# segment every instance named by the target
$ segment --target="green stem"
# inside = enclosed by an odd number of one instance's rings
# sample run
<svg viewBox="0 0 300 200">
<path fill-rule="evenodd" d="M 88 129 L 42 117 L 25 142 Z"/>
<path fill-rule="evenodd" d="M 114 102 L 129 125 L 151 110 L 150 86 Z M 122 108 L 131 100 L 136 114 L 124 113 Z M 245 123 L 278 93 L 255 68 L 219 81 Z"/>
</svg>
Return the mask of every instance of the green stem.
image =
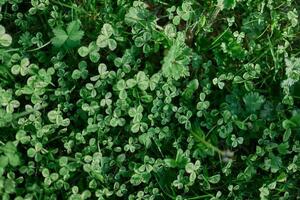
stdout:
<svg viewBox="0 0 300 200">
<path fill-rule="evenodd" d="M 265 29 L 255 40 L 259 39 L 262 35 L 263 36 L 270 26 L 269 24 Z"/>
<path fill-rule="evenodd" d="M 48 41 L 48 42 L 41 46 L 37 48 L 33 49 L 27 50 L 27 52 L 31 52 L 39 50 L 45 47 L 51 43 L 51 41 Z"/>
<path fill-rule="evenodd" d="M 31 52 L 39 50 L 45 47 L 51 43 L 51 41 L 48 41 L 48 42 L 44 44 L 40 47 L 38 47 L 34 49 L 27 50 L 26 52 Z M 20 48 L 16 48 L 14 49 L 10 49 L 5 51 L 5 53 L 7 53 L 19 51 L 22 50 Z"/>
<path fill-rule="evenodd" d="M 217 36 L 219 37 L 215 39 L 211 45 L 209 49 L 216 48 L 214 46 L 225 34 L 225 32 L 226 34 L 229 29 L 229 27 L 226 29 L 225 30 L 220 36 Z"/>
<path fill-rule="evenodd" d="M 224 151 L 221 150 L 217 147 L 208 142 L 204 139 L 196 134 L 197 133 L 192 132 L 192 135 L 200 142 L 206 146 L 219 154 L 224 155 Z"/>
<path fill-rule="evenodd" d="M 19 48 L 14 48 L 16 49 L 11 49 L 4 51 L 6 53 L 18 51 L 21 49 Z"/>
<path fill-rule="evenodd" d="M 201 199 L 209 197 L 213 197 L 213 195 L 209 194 L 205 195 L 204 195 L 193 197 L 188 198 L 185 200 L 194 200 Z"/>
</svg>

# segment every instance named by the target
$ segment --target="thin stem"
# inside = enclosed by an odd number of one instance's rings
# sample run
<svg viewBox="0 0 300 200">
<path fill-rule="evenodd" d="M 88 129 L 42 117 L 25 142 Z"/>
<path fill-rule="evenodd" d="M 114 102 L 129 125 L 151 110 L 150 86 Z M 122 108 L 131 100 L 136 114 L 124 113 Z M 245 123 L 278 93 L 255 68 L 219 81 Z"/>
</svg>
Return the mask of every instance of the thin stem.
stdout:
<svg viewBox="0 0 300 200">
<path fill-rule="evenodd" d="M 33 49 L 27 50 L 27 52 L 31 52 L 39 50 L 45 47 L 51 43 L 51 41 L 48 41 L 48 42 L 41 46 L 37 48 Z"/>
<path fill-rule="evenodd" d="M 51 43 L 51 41 L 48 41 L 48 42 L 44 44 L 40 47 L 38 47 L 34 49 L 27 50 L 26 52 L 31 52 L 39 50 L 45 47 Z M 5 53 L 7 53 L 19 51 L 22 50 L 20 48 L 16 48 L 14 49 L 10 49 L 5 51 Z"/>
<path fill-rule="evenodd" d="M 270 26 L 269 24 L 265 29 L 255 40 L 259 39 L 262 35 L 263 36 Z"/>
<path fill-rule="evenodd" d="M 6 53 L 18 51 L 21 49 L 19 48 L 14 48 L 16 49 L 11 49 L 4 51 Z"/>
<path fill-rule="evenodd" d="M 189 198 L 185 199 L 188 200 L 194 200 L 201 199 L 209 197 L 213 197 L 213 195 L 209 194 L 205 195 L 203 195 Z"/>
<path fill-rule="evenodd" d="M 214 46 L 225 34 L 225 32 L 226 34 L 229 29 L 229 27 L 226 29 L 225 30 L 219 37 L 215 39 L 211 45 L 212 46 L 208 49 L 210 49 L 214 48 Z"/>
<path fill-rule="evenodd" d="M 217 147 L 206 141 L 206 140 L 199 136 L 194 132 L 192 132 L 192 135 L 200 142 L 209 148 L 218 153 L 222 155 L 224 155 L 224 151 L 221 150 Z"/>
</svg>

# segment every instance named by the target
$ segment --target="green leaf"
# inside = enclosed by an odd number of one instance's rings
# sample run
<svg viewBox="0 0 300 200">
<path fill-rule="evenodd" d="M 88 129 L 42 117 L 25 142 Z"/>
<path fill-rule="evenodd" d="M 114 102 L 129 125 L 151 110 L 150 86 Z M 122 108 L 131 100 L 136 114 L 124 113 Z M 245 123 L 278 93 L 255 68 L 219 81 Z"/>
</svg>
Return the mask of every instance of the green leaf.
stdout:
<svg viewBox="0 0 300 200">
<path fill-rule="evenodd" d="M 119 94 L 119 98 L 123 100 L 125 100 L 127 98 L 127 94 L 126 90 L 121 90 Z"/>
<path fill-rule="evenodd" d="M 172 21 L 175 26 L 176 24 L 176 26 L 180 24 L 180 19 L 181 21 L 180 16 L 175 16 Z"/>
<path fill-rule="evenodd" d="M 238 121 L 234 121 L 234 122 L 237 126 L 239 129 L 243 130 L 247 130 L 247 128 L 244 122 L 240 121 L 236 120 Z"/>
<path fill-rule="evenodd" d="M 5 32 L 5 27 L 1 25 L 0 26 L 0 35 L 4 34 Z"/>
<path fill-rule="evenodd" d="M 107 75 L 108 74 L 107 70 L 107 66 L 103 63 L 100 63 L 98 67 L 98 71 L 101 77 L 102 76 L 103 77 Z"/>
<path fill-rule="evenodd" d="M 6 34 L 2 34 L 2 36 L 0 33 L 0 45 L 5 46 L 3 47 L 7 47 L 11 45 L 12 41 L 12 37 L 10 35 Z"/>
<path fill-rule="evenodd" d="M 67 33 L 63 30 L 59 28 L 55 28 L 57 29 L 53 29 L 53 32 L 55 36 L 52 40 L 53 45 L 58 48 L 63 46 L 67 40 L 68 38 L 68 37 Z"/>
<path fill-rule="evenodd" d="M 4 184 L 4 188 L 3 186 L 5 193 L 10 194 L 15 193 L 16 183 L 14 180 L 10 179 L 5 179 Z"/>
<path fill-rule="evenodd" d="M 135 45 L 138 47 L 142 47 L 144 45 L 144 41 L 142 37 L 137 37 L 134 41 Z"/>
<path fill-rule="evenodd" d="M 295 124 L 296 124 L 298 128 L 300 125 L 300 113 L 297 113 L 293 115 L 290 119 L 290 121 L 291 121 Z"/>
<path fill-rule="evenodd" d="M 71 77 L 73 77 L 71 78 L 75 80 L 80 79 L 81 75 L 81 71 L 80 71 L 76 69 L 76 70 L 73 71 Z"/>
<path fill-rule="evenodd" d="M 113 117 L 110 121 L 110 125 L 113 127 L 117 127 L 119 123 L 118 124 L 118 119 Z"/>
<path fill-rule="evenodd" d="M 87 47 L 83 46 L 78 49 L 78 54 L 82 57 L 86 57 L 89 53 L 89 49 Z"/>
<path fill-rule="evenodd" d="M 127 89 L 126 88 L 126 84 L 125 80 L 122 79 L 118 81 L 116 85 L 116 88 L 120 91 Z"/>
<path fill-rule="evenodd" d="M 20 159 L 18 155 L 16 154 L 8 154 L 8 156 L 9 164 L 14 167 L 18 166 L 19 164 L 20 166 Z"/>
<path fill-rule="evenodd" d="M 134 79 L 128 79 L 126 82 L 127 87 L 129 88 L 133 88 L 135 85 L 136 87 L 137 81 Z"/>
<path fill-rule="evenodd" d="M 101 31 L 102 34 L 108 38 L 113 35 L 113 31 L 114 33 L 112 26 L 109 24 L 105 23 L 102 28 Z"/>
<path fill-rule="evenodd" d="M 164 32 L 167 37 L 171 38 L 175 38 L 177 33 L 176 26 L 172 24 L 167 24 L 164 29 Z"/>
<path fill-rule="evenodd" d="M 7 157 L 3 155 L 1 156 L 0 157 L 0 168 L 5 168 L 8 164 L 8 157 Z"/>
<path fill-rule="evenodd" d="M 193 95 L 193 93 L 197 90 L 199 86 L 199 82 L 198 79 L 194 79 L 188 83 L 187 87 L 182 94 L 183 98 L 186 99 L 191 99 Z"/>
<path fill-rule="evenodd" d="M 80 41 L 84 35 L 84 33 L 81 29 L 80 31 L 80 22 L 77 20 L 69 23 L 66 31 L 61 28 L 57 28 L 53 29 L 53 32 L 55 36 L 56 37 L 52 38 L 52 43 L 55 47 L 59 48 L 62 47 L 71 48 L 75 47 L 79 45 Z"/>
<path fill-rule="evenodd" d="M 81 39 L 84 35 L 84 33 L 81 29 L 80 31 L 80 23 L 81 25 L 80 21 L 76 20 L 77 21 L 73 21 L 69 23 L 67 27 L 68 39 L 69 40 L 76 43 L 81 40 Z"/>
<path fill-rule="evenodd" d="M 68 162 L 68 158 L 64 156 L 59 159 L 59 164 L 61 167 L 66 166 L 67 166 Z"/>
<path fill-rule="evenodd" d="M 67 117 L 66 119 L 61 120 L 58 124 L 62 126 L 66 127 L 70 125 L 70 121 Z"/>
<path fill-rule="evenodd" d="M 107 37 L 103 35 L 99 35 L 96 42 L 97 46 L 99 46 L 101 48 L 105 48 L 108 44 L 108 38 Z"/>
<path fill-rule="evenodd" d="M 57 118 L 58 118 L 59 114 L 57 111 L 53 110 L 51 111 L 47 114 L 49 121 L 52 121 L 50 122 L 55 123 Z"/>
<path fill-rule="evenodd" d="M 171 168 L 175 168 L 177 165 L 175 160 L 173 159 L 172 159 L 166 158 L 168 159 L 164 159 L 165 164 L 169 167 Z"/>
<path fill-rule="evenodd" d="M 135 186 L 137 186 L 141 184 L 143 179 L 142 179 L 141 175 L 137 174 L 135 174 L 131 177 L 130 182 L 130 183 L 134 185 Z"/>
<path fill-rule="evenodd" d="M 155 90 L 156 87 L 160 80 L 161 75 L 158 73 L 157 73 L 153 75 L 152 76 L 149 81 L 150 90 L 152 91 Z"/>
<path fill-rule="evenodd" d="M 28 157 L 29 157 L 33 158 L 36 154 L 36 150 L 33 148 L 29 148 L 27 151 L 27 153 Z"/>
<path fill-rule="evenodd" d="M 108 39 L 107 43 L 110 50 L 113 51 L 115 50 L 117 46 L 117 42 L 113 39 Z"/>
<path fill-rule="evenodd" d="M 272 174 L 273 173 L 276 173 L 282 166 L 282 161 L 281 157 L 276 156 L 272 155 L 271 155 L 270 159 L 271 159 L 270 165 Z"/>
<path fill-rule="evenodd" d="M 137 133 L 139 131 L 140 127 L 140 123 L 136 123 L 132 125 L 131 130 L 133 133 Z"/>
<path fill-rule="evenodd" d="M 284 134 L 283 137 L 283 142 L 287 142 L 289 139 L 291 135 L 291 129 L 287 129 Z"/>
<path fill-rule="evenodd" d="M 184 153 L 182 149 L 178 149 L 180 150 L 177 150 L 176 159 L 175 158 L 176 162 L 176 165 L 180 168 L 184 168 L 189 161 L 189 159 Z"/>
<path fill-rule="evenodd" d="M 150 95 L 146 94 L 146 95 L 141 96 L 141 101 L 148 103 L 152 102 L 153 101 L 153 97 Z"/>
<path fill-rule="evenodd" d="M 115 50 L 117 46 L 117 44 L 115 40 L 111 38 L 110 38 L 114 33 L 114 31 L 111 25 L 109 24 L 104 24 L 101 30 L 101 34 L 98 37 L 96 43 L 96 45 L 100 47 L 100 48 L 104 48 L 108 46 L 111 51 Z"/>
<path fill-rule="evenodd" d="M 145 145 L 145 146 L 147 149 L 151 146 L 152 142 L 150 136 L 145 133 L 139 136 L 139 142 L 144 145 Z"/>
<path fill-rule="evenodd" d="M 285 143 L 281 143 L 280 146 L 279 144 L 277 148 L 279 153 L 283 155 L 287 154 L 288 152 L 289 145 L 286 141 Z"/>
<path fill-rule="evenodd" d="M 219 182 L 221 178 L 220 174 L 218 174 L 213 176 L 212 176 L 208 178 L 208 181 L 213 184 L 215 184 Z"/>
<path fill-rule="evenodd" d="M 185 167 L 185 169 L 187 173 L 191 173 L 194 172 L 194 164 L 192 163 L 188 163 Z"/>
<path fill-rule="evenodd" d="M 179 78 L 189 76 L 189 70 L 188 66 L 190 62 L 190 49 L 186 46 L 185 41 L 185 36 L 181 33 L 180 33 L 169 50 L 167 54 L 164 58 L 163 61 L 162 71 L 164 76 L 170 78 L 174 78 L 172 79 L 178 80 Z"/>
<path fill-rule="evenodd" d="M 298 113 L 295 114 L 289 119 L 284 120 L 282 123 L 282 127 L 285 129 L 293 128 L 297 128 L 300 127 L 300 114 Z"/>
<path fill-rule="evenodd" d="M 282 126 L 284 129 L 295 128 L 297 127 L 297 124 L 290 120 L 285 120 L 282 122 Z"/>
<path fill-rule="evenodd" d="M 131 117 L 135 117 L 135 116 L 137 112 L 136 108 L 130 108 L 128 111 L 128 115 Z"/>
<path fill-rule="evenodd" d="M 20 72 L 20 67 L 21 69 L 20 65 L 13 65 L 11 69 L 11 73 L 15 75 L 18 75 Z"/>
<path fill-rule="evenodd" d="M 100 60 L 100 54 L 98 52 L 94 51 L 95 52 L 91 52 L 89 55 L 89 59 L 90 57 L 91 62 L 96 63 Z"/>
<path fill-rule="evenodd" d="M 149 79 L 143 71 L 139 71 L 137 75 L 137 79 L 136 77 L 138 86 L 141 90 L 146 90 L 148 88 L 149 84 Z"/>
<path fill-rule="evenodd" d="M 236 4 L 236 0 L 218 0 L 219 5 L 221 5 L 221 8 L 229 9 L 234 8 Z"/>
<path fill-rule="evenodd" d="M 265 101 L 264 97 L 260 95 L 256 92 L 254 92 L 246 94 L 243 98 L 243 100 L 246 106 L 246 110 L 251 113 L 253 113 L 260 109 L 262 105 Z"/>
</svg>

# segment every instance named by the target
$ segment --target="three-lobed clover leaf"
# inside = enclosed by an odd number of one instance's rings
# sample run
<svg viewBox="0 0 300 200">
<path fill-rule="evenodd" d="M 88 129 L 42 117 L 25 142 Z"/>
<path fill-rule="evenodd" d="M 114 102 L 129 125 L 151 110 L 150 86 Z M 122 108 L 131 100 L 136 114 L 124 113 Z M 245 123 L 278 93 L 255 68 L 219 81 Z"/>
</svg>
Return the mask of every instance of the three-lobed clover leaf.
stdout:
<svg viewBox="0 0 300 200">
<path fill-rule="evenodd" d="M 188 21 L 190 19 L 193 12 L 192 7 L 191 8 L 192 3 L 187 1 L 186 1 L 182 3 L 181 7 L 178 7 L 176 10 L 176 14 L 177 12 L 178 16 L 175 16 L 173 20 L 173 22 L 176 26 L 177 24 L 178 26 L 180 19 L 177 19 L 177 17 L 179 17 L 185 21 Z"/>
<path fill-rule="evenodd" d="M 187 163 L 185 167 L 185 170 L 189 175 L 190 173 L 189 180 L 192 182 L 196 180 L 197 172 L 200 168 L 201 164 L 199 160 L 197 160 L 194 165 L 194 163 Z"/>
<path fill-rule="evenodd" d="M 167 24 L 164 29 L 164 32 L 167 37 L 171 39 L 171 38 L 175 38 L 177 34 L 177 30 L 175 25 L 171 24 Z"/>
<path fill-rule="evenodd" d="M 135 38 L 134 42 L 137 47 L 141 47 L 143 48 L 143 52 L 145 53 L 149 53 L 151 50 L 151 48 L 148 43 L 149 42 L 151 38 L 151 34 L 148 32 L 144 32 L 143 35 Z"/>
<path fill-rule="evenodd" d="M 141 71 L 140 70 L 136 76 L 136 79 L 138 87 L 142 90 L 144 91 L 145 90 L 149 87 L 149 79 L 145 73 L 146 72 Z"/>
<path fill-rule="evenodd" d="M 21 74 L 19 75 L 24 76 L 28 74 L 29 72 L 29 68 L 30 62 L 28 58 L 23 58 L 20 62 L 20 64 L 14 65 L 12 66 L 11 70 L 12 74 L 16 75 Z"/>
<path fill-rule="evenodd" d="M 142 105 L 139 105 L 139 106 L 131 108 L 128 110 L 128 115 L 133 118 L 134 123 L 135 122 L 137 122 L 141 121 L 142 117 L 143 117 L 142 113 L 144 109 L 143 109 Z"/>
<path fill-rule="evenodd" d="M 27 144 L 29 142 L 31 137 L 28 135 L 27 135 L 26 131 L 23 130 L 19 130 L 16 134 L 16 140 L 23 144 Z"/>
<path fill-rule="evenodd" d="M 106 23 L 102 26 L 101 33 L 98 37 L 96 43 L 100 48 L 104 48 L 108 46 L 111 51 L 115 50 L 117 46 L 117 42 L 113 39 L 112 40 L 111 36 L 114 35 L 114 30 L 112 26 L 110 24 Z"/>
<path fill-rule="evenodd" d="M 147 4 L 143 2 L 139 1 L 134 1 L 133 3 L 133 7 L 130 7 L 128 10 L 128 11 L 125 16 L 125 21 L 128 25 L 132 26 L 137 24 L 142 21 L 147 20 L 150 18 L 150 13 L 147 9 Z"/>
<path fill-rule="evenodd" d="M 78 53 L 81 57 L 85 57 L 89 55 L 90 60 L 94 63 L 97 63 L 98 62 L 100 58 L 100 54 L 98 53 L 99 49 L 99 48 L 96 44 L 96 42 L 92 42 L 87 46 L 82 46 L 78 49 Z"/>
<path fill-rule="evenodd" d="M 70 120 L 68 118 L 64 119 L 63 118 L 61 115 L 61 112 L 59 111 L 53 110 L 49 112 L 48 113 L 47 115 L 50 122 L 58 125 L 59 126 L 68 126 L 70 124 Z"/>
<path fill-rule="evenodd" d="M 231 144 L 233 148 L 234 146 L 234 148 L 243 143 L 244 139 L 243 137 L 236 137 L 236 135 L 232 134 L 231 137 Z"/>
<path fill-rule="evenodd" d="M 2 167 L 2 169 L 6 167 L 8 164 L 14 167 L 20 165 L 21 161 L 19 155 L 17 154 L 17 150 L 16 146 L 13 142 L 9 141 L 4 146 L 0 146 L 0 153 L 2 153 L 5 155 L 1 155 L 0 158 L 0 170 Z"/>
<path fill-rule="evenodd" d="M 75 69 L 72 73 L 71 77 L 75 80 L 77 80 L 81 78 L 84 79 L 86 79 L 88 75 L 87 64 L 85 61 L 82 61 L 78 64 L 79 68 L 80 69 Z"/>
</svg>

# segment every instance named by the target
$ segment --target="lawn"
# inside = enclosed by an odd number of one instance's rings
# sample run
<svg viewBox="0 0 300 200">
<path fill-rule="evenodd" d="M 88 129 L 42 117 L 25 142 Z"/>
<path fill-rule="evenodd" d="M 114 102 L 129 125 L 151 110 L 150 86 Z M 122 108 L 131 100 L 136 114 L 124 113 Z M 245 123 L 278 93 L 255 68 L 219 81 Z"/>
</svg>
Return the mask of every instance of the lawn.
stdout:
<svg viewBox="0 0 300 200">
<path fill-rule="evenodd" d="M 129 200 L 276 200 L 300 199 L 300 26 L 299 22 L 300 6 L 299 0 L 62 0 L 0 0 L 0 197 L 4 200 L 108 200 L 112 199 Z"/>
</svg>

